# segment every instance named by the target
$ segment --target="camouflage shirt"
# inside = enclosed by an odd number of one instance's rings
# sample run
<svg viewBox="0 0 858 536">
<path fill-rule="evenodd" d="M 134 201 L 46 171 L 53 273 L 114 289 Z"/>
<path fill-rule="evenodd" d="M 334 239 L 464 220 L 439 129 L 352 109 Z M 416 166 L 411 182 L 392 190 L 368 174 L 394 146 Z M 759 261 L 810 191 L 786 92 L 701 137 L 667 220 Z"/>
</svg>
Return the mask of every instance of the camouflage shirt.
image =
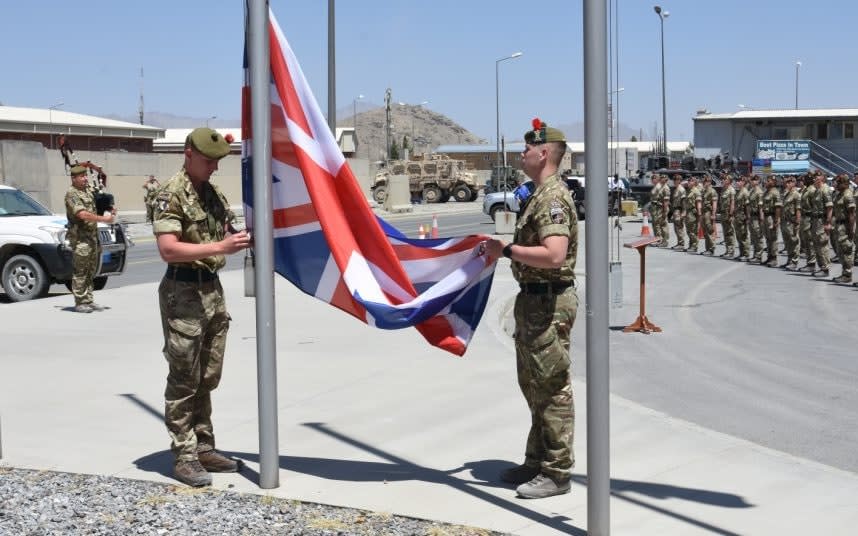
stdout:
<svg viewBox="0 0 858 536">
<path fill-rule="evenodd" d="M 848 213 L 850 209 L 855 209 L 856 205 L 853 194 L 849 188 L 848 188 L 841 192 L 837 192 L 833 201 L 833 213 L 834 223 L 845 223 L 848 217 Z"/>
<path fill-rule="evenodd" d="M 762 203 L 764 216 L 774 216 L 777 207 L 782 207 L 781 196 L 777 189 L 773 187 L 766 191 L 765 195 L 763 196 Z"/>
<path fill-rule="evenodd" d="M 68 221 L 68 238 L 72 241 L 91 241 L 93 242 L 97 240 L 97 223 L 94 221 L 85 221 L 79 218 L 78 213 L 81 211 L 86 211 L 96 215 L 96 208 L 93 190 L 88 187 L 84 189 L 79 189 L 73 186 L 70 187 L 65 196 L 65 201 L 66 213 Z"/>
<path fill-rule="evenodd" d="M 687 212 L 696 215 L 700 215 L 697 211 L 697 203 L 699 200 L 702 204 L 702 193 L 699 186 L 693 186 L 689 191 L 686 197 L 687 201 Z"/>
<path fill-rule="evenodd" d="M 702 211 L 705 213 L 712 213 L 712 208 L 713 202 L 717 202 L 717 191 L 710 185 L 703 190 L 702 197 Z"/>
<path fill-rule="evenodd" d="M 747 208 L 749 204 L 749 191 L 747 187 L 743 186 L 738 191 L 735 198 L 735 217 L 743 222 L 747 217 Z"/>
<path fill-rule="evenodd" d="M 730 217 L 729 212 L 731 203 L 734 205 L 734 216 L 737 209 L 736 196 L 736 192 L 731 183 L 731 185 L 723 189 L 720 198 L 719 202 L 720 214 L 725 217 Z"/>
<path fill-rule="evenodd" d="M 748 201 L 750 215 L 751 219 L 759 219 L 759 212 L 762 207 L 763 191 L 759 186 L 756 187 L 751 189 L 749 195 L 749 203 Z"/>
<path fill-rule="evenodd" d="M 802 203 L 801 195 L 795 188 L 786 194 L 783 200 L 783 216 L 785 220 L 795 224 L 797 220 L 797 213 L 801 208 L 801 201 Z"/>
<path fill-rule="evenodd" d="M 671 204 L 671 208 L 674 212 L 681 211 L 685 210 L 684 205 L 684 200 L 686 195 L 686 191 L 683 186 L 679 185 L 674 190 L 672 195 Z"/>
<path fill-rule="evenodd" d="M 828 189 L 824 184 L 821 188 L 817 188 L 812 200 L 812 210 L 814 215 L 824 219 L 828 208 L 834 206 Z"/>
<path fill-rule="evenodd" d="M 813 200 L 816 193 L 816 189 L 814 185 L 809 185 L 805 186 L 801 193 L 801 208 L 803 216 L 812 216 L 814 211 L 813 204 Z"/>
<path fill-rule="evenodd" d="M 578 223 L 576 210 L 570 192 L 556 174 L 546 178 L 535 190 L 526 202 L 516 226 L 513 244 L 525 246 L 539 246 L 544 238 L 551 236 L 565 236 L 569 239 L 566 257 L 562 267 L 555 269 L 535 268 L 516 261 L 512 261 L 512 273 L 517 282 L 546 282 L 557 281 L 570 282 L 575 280 L 574 272 L 577 254 Z"/>
<path fill-rule="evenodd" d="M 183 168 L 158 190 L 153 217 L 153 231 L 156 235 L 164 233 L 177 234 L 182 242 L 201 244 L 221 241 L 225 236 L 224 226 L 236 219 L 226 199 L 216 186 L 208 181 L 203 182 L 200 194 L 196 191 Z M 206 269 L 213 272 L 223 268 L 226 259 L 222 254 L 194 261 L 171 264 L 197 269 Z"/>
</svg>

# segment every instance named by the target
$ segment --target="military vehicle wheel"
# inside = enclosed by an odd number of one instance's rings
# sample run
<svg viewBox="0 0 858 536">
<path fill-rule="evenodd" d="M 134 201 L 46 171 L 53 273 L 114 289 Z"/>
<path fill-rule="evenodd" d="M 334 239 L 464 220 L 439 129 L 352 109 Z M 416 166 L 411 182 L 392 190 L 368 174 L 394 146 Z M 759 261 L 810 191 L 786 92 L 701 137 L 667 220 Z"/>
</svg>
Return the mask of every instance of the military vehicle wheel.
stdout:
<svg viewBox="0 0 858 536">
<path fill-rule="evenodd" d="M 26 254 L 21 254 L 12 257 L 6 263 L 2 271 L 2 286 L 8 298 L 14 302 L 26 301 L 46 295 L 50 286 L 50 282 L 40 263 L 34 258 Z"/>
<path fill-rule="evenodd" d="M 496 214 L 503 211 L 503 206 L 502 204 L 498 204 L 490 208 L 490 215 L 493 221 L 496 221 Z"/>
<path fill-rule="evenodd" d="M 387 186 L 385 185 L 374 187 L 372 191 L 373 198 L 377 203 L 382 204 L 385 200 L 387 196 Z"/>
<path fill-rule="evenodd" d="M 424 202 L 429 203 L 436 203 L 440 202 L 441 198 L 441 190 L 436 186 L 426 186 L 423 191 L 422 194 Z"/>
<path fill-rule="evenodd" d="M 459 185 L 453 189 L 452 195 L 457 202 L 467 202 L 471 200 L 471 190 L 467 186 L 463 185 Z"/>
<path fill-rule="evenodd" d="M 479 195 L 479 191 L 472 191 L 471 194 L 471 201 L 476 201 Z"/>
</svg>

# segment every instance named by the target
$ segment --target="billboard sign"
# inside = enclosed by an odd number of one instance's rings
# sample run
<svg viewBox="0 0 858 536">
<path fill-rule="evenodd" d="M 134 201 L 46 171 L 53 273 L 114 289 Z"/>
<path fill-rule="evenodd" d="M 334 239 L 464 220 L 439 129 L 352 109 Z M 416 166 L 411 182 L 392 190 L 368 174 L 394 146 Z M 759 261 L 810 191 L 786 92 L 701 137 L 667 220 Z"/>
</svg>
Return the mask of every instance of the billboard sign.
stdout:
<svg viewBox="0 0 858 536">
<path fill-rule="evenodd" d="M 806 140 L 758 140 L 756 158 L 754 168 L 757 168 L 756 160 L 770 161 L 769 173 L 778 174 L 798 174 L 805 173 L 809 170 L 810 150 L 810 142 Z"/>
</svg>

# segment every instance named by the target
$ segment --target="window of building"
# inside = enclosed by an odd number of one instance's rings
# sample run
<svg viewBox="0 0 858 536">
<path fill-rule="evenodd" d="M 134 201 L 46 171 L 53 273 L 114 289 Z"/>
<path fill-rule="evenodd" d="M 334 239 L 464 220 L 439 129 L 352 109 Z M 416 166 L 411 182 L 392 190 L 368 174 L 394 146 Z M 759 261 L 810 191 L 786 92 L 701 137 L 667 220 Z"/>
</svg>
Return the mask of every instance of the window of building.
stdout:
<svg viewBox="0 0 858 536">
<path fill-rule="evenodd" d="M 854 139 L 854 123 L 848 122 L 843 122 L 843 138 L 848 139 Z"/>
<path fill-rule="evenodd" d="M 828 122 L 818 122 L 817 125 L 817 139 L 828 139 Z"/>
<path fill-rule="evenodd" d="M 788 128 L 773 128 L 773 132 L 772 137 L 777 140 L 788 139 Z"/>
</svg>

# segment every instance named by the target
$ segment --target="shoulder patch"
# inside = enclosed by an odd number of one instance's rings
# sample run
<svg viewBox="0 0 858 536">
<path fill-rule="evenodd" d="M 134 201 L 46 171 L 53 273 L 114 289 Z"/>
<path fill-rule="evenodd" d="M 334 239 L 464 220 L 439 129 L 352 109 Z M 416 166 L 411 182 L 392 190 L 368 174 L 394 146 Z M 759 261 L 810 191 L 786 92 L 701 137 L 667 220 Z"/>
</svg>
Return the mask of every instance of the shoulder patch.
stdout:
<svg viewBox="0 0 858 536">
<path fill-rule="evenodd" d="M 158 209 L 162 212 L 166 210 L 167 207 L 172 196 L 171 192 L 161 190 L 158 195 L 156 201 Z"/>
<path fill-rule="evenodd" d="M 551 220 L 554 224 L 564 224 L 566 220 L 566 216 L 562 205 L 559 201 L 555 200 L 550 202 L 549 211 L 549 216 Z"/>
</svg>

